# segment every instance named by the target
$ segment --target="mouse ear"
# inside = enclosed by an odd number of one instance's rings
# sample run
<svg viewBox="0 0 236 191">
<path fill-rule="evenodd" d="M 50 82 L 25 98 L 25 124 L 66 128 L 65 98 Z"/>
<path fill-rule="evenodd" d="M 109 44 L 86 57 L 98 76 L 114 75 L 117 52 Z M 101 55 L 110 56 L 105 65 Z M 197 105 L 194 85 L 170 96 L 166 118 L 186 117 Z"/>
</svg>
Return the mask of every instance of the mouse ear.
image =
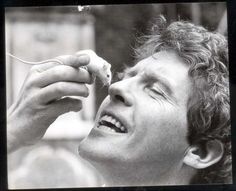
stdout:
<svg viewBox="0 0 236 191">
<path fill-rule="evenodd" d="M 103 70 L 107 70 L 108 69 L 108 65 L 105 61 L 103 65 Z"/>
</svg>

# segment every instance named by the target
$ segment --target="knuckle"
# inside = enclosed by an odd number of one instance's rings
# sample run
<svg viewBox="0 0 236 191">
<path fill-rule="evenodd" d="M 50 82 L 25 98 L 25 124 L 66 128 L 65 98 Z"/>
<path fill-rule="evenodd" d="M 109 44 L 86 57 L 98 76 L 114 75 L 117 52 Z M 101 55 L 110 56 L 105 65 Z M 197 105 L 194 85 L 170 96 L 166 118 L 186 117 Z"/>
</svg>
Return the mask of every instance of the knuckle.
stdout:
<svg viewBox="0 0 236 191">
<path fill-rule="evenodd" d="M 70 66 L 62 65 L 64 66 L 60 66 L 56 67 L 53 74 L 55 78 L 59 79 L 62 78 L 62 77 L 67 79 L 70 75 L 71 71 L 71 67 Z"/>
<path fill-rule="evenodd" d="M 60 66 L 56 67 L 55 68 L 53 72 L 53 76 L 58 79 L 59 78 L 67 74 L 66 73 L 62 68 L 63 67 L 58 67 Z"/>
<path fill-rule="evenodd" d="M 39 110 L 43 109 L 42 108 L 41 101 L 42 103 L 42 95 L 38 92 L 40 91 L 36 91 L 32 92 L 29 96 L 29 99 L 32 100 L 30 101 L 34 103 L 34 107 Z"/>
<path fill-rule="evenodd" d="M 76 62 L 75 61 L 75 59 L 76 57 L 72 55 L 63 55 L 56 58 L 56 59 L 60 60 L 62 62 L 66 65 L 70 63 Z"/>
<path fill-rule="evenodd" d="M 63 93 L 65 90 L 66 86 L 64 82 L 60 82 L 56 83 L 55 87 L 55 91 L 59 94 L 63 94 Z"/>
<path fill-rule="evenodd" d="M 36 79 L 38 79 L 35 75 L 31 75 L 28 79 L 26 85 L 27 88 L 29 88 L 36 85 L 38 80 Z"/>
<path fill-rule="evenodd" d="M 33 73 L 35 74 L 29 74 L 26 79 L 23 85 L 23 87 L 27 90 L 31 89 L 35 87 L 37 87 L 39 79 L 38 77 L 38 73 Z"/>
<path fill-rule="evenodd" d="M 38 72 L 38 66 L 36 65 L 34 66 L 32 66 L 29 70 L 29 74 L 33 74 L 37 72 Z"/>
</svg>

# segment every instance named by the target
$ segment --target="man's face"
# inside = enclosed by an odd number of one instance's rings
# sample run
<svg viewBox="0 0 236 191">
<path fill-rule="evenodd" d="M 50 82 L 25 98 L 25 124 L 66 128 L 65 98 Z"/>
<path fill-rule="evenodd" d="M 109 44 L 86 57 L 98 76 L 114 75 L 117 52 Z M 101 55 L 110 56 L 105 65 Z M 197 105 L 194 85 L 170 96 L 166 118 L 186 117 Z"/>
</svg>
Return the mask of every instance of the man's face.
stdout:
<svg viewBox="0 0 236 191">
<path fill-rule="evenodd" d="M 109 89 L 109 94 L 103 102 L 99 110 L 95 121 L 95 125 L 86 139 L 81 142 L 79 150 L 80 155 L 95 164 L 102 164 L 107 165 L 107 168 L 114 168 L 118 170 L 131 172 L 137 175 L 142 173 L 145 177 L 148 174 L 156 173 L 162 175 L 182 164 L 182 160 L 185 152 L 189 145 L 186 138 L 187 134 L 187 103 L 191 89 L 191 82 L 188 73 L 188 67 L 175 52 L 170 51 L 164 52 L 155 53 L 155 54 L 139 62 L 133 67 L 127 70 L 122 80 L 111 85 Z"/>
</svg>

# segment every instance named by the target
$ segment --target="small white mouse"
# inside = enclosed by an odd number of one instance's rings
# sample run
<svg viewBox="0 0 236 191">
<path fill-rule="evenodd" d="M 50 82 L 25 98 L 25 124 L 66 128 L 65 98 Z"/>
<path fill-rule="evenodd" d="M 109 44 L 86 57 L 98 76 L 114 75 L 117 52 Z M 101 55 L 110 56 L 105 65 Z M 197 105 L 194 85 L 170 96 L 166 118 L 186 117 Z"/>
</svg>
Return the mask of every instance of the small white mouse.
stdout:
<svg viewBox="0 0 236 191">
<path fill-rule="evenodd" d="M 90 61 L 88 65 L 86 65 L 87 70 L 95 76 L 99 78 L 105 86 L 106 85 L 110 85 L 112 77 L 111 69 L 111 65 L 106 61 L 102 58 L 97 55 L 94 51 L 90 50 L 83 50 L 78 52 L 75 54 L 79 56 L 87 54 L 90 58 Z"/>
</svg>

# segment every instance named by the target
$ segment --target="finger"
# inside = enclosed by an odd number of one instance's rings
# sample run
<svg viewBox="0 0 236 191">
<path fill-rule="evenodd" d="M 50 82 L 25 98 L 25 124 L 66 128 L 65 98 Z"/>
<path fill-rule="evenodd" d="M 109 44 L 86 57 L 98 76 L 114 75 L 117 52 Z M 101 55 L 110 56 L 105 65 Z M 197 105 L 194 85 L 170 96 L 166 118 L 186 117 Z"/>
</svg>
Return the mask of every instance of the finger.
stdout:
<svg viewBox="0 0 236 191">
<path fill-rule="evenodd" d="M 65 113 L 72 111 L 76 112 L 81 110 L 82 108 L 82 101 L 80 100 L 67 97 L 65 98 L 63 98 L 54 102 L 50 104 L 49 111 L 51 113 L 55 114 L 55 116 L 58 116 Z"/>
<path fill-rule="evenodd" d="M 53 66 L 62 65 L 59 63 L 64 63 L 62 64 L 70 66 L 77 68 L 81 66 L 84 66 L 88 64 L 90 60 L 89 56 L 87 55 L 82 55 L 78 56 L 74 55 L 65 55 L 57 57 L 54 59 L 51 60 L 57 60 L 60 62 L 50 62 L 43 64 L 42 64 L 35 66 L 35 67 L 38 72 L 42 72 L 49 69 L 50 68 L 55 67 Z"/>
<path fill-rule="evenodd" d="M 41 89 L 38 94 L 38 97 L 42 104 L 46 104 L 49 102 L 57 100 L 65 96 L 76 96 L 87 97 L 89 94 L 89 90 L 86 85 L 81 83 L 67 82 L 58 82 L 53 84 L 52 84 Z"/>
<path fill-rule="evenodd" d="M 64 66 L 59 65 L 61 66 L 56 66 L 45 71 L 41 73 L 34 78 L 35 82 L 35 85 L 39 87 L 44 87 L 50 85 L 50 84 L 62 81 L 67 82 L 74 82 L 91 84 L 93 82 L 93 78 L 91 74 L 86 70 L 82 68 L 77 69 L 69 66 L 63 65 Z"/>
</svg>

